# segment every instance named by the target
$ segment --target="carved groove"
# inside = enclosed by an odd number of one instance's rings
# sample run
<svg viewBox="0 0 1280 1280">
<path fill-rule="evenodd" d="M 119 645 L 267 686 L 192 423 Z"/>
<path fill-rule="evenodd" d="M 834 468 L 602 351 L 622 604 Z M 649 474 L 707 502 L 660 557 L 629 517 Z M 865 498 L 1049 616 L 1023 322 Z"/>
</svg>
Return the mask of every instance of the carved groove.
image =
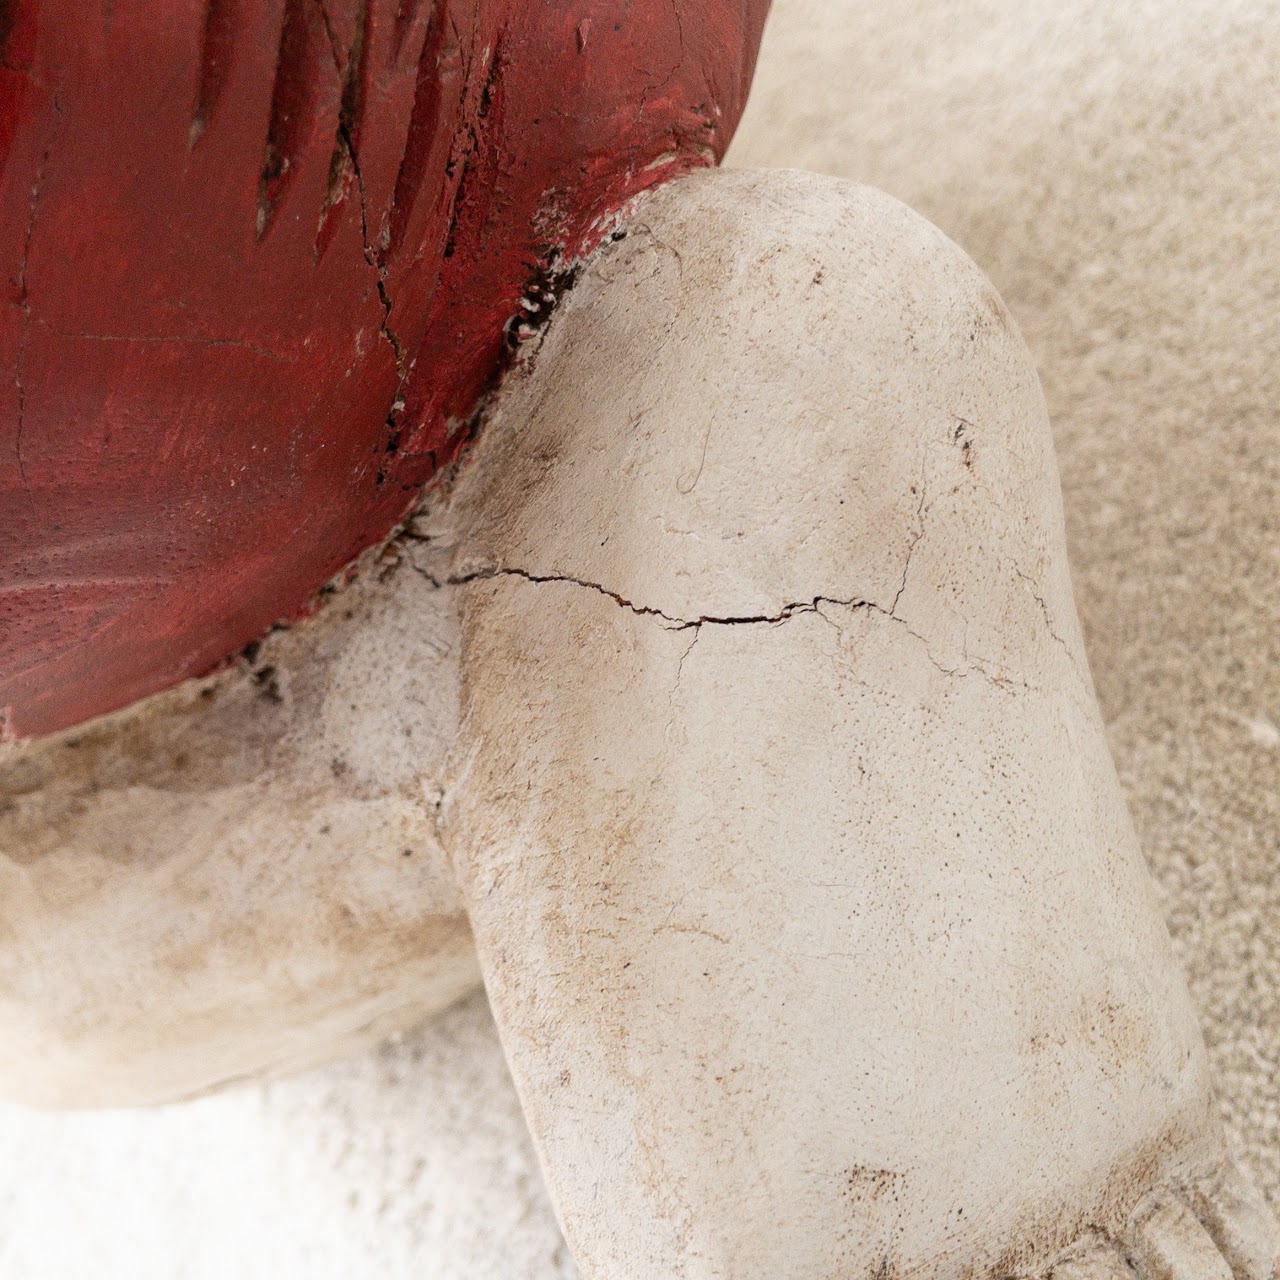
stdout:
<svg viewBox="0 0 1280 1280">
<path fill-rule="evenodd" d="M 313 7 L 309 0 L 286 0 L 259 190 L 256 236 L 261 239 L 270 226 L 277 210 L 299 168 L 317 98 L 317 66 L 319 57 L 328 57 L 326 35 L 317 26 Z"/>
<path fill-rule="evenodd" d="M 405 148 L 397 175 L 390 211 L 387 247 L 387 257 L 394 257 L 401 248 L 426 171 L 436 137 L 443 89 L 440 63 L 444 51 L 445 35 L 443 4 L 436 3 L 430 16 L 418 65 L 414 99 Z"/>
<path fill-rule="evenodd" d="M 16 0 L 0 0 L 0 62 L 7 60 L 7 43 L 12 33 L 16 18 Z"/>
<path fill-rule="evenodd" d="M 317 230 L 315 253 L 318 262 L 327 249 L 337 224 L 334 214 L 349 195 L 352 183 L 360 181 L 358 149 L 363 122 L 368 74 L 369 27 L 370 21 L 368 0 L 360 0 L 356 13 L 351 46 L 343 69 L 339 116 L 330 160 L 328 184 Z"/>
<path fill-rule="evenodd" d="M 19 114 L 22 103 L 22 91 L 12 78 L 6 77 L 0 88 L 0 178 L 4 174 L 18 127 Z M 9 68 L 9 45 L 16 19 L 17 0 L 0 0 L 0 67 Z M 0 722 L 0 733 L 4 723 Z"/>
<path fill-rule="evenodd" d="M 461 175 L 456 186 L 450 208 L 450 215 L 443 255 L 446 261 L 454 256 L 459 228 L 472 200 L 472 186 L 478 161 L 479 136 L 476 127 L 469 129 L 469 142 L 462 161 Z M 500 37 L 493 47 L 486 75 L 480 94 L 477 109 L 477 119 L 482 121 L 487 119 L 491 111 L 501 100 L 500 94 L 503 65 L 502 41 Z M 483 178 L 478 189 L 484 190 Z"/>
<path fill-rule="evenodd" d="M 370 19 L 368 0 L 359 0 L 353 34 L 353 41 L 346 66 L 342 90 L 339 124 L 339 133 L 344 134 L 353 152 L 358 147 L 362 128 L 368 73 L 367 61 L 369 44 L 368 33 Z"/>
<path fill-rule="evenodd" d="M 206 130 L 218 105 L 227 76 L 233 49 L 238 0 L 208 0 L 205 13 L 197 94 L 189 135 L 189 146 L 193 148 Z"/>
<path fill-rule="evenodd" d="M 398 62 L 403 50 L 405 40 L 415 24 L 422 6 L 423 0 L 399 0 L 393 31 L 393 60 Z"/>
</svg>

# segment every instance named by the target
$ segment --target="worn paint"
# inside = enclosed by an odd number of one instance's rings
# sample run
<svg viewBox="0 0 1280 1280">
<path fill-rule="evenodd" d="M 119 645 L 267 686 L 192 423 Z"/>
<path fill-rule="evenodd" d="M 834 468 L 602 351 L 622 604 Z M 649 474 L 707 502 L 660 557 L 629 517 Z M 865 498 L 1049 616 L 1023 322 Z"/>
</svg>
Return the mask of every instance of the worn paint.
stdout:
<svg viewBox="0 0 1280 1280">
<path fill-rule="evenodd" d="M 567 1243 L 585 1279 L 844 1280 L 1274 1280 L 1279 1237 L 1261 1199 L 1228 1164 L 1201 1039 L 1110 759 L 1073 604 L 1052 437 L 1031 355 L 982 274 L 943 234 L 887 195 L 809 173 L 693 174 L 647 199 L 621 239 L 593 258 L 555 314 L 536 358 L 511 375 L 444 513 L 420 531 L 454 554 L 446 579 L 462 589 L 462 713 L 438 827 L 460 879 L 491 1005 Z"/>
<path fill-rule="evenodd" d="M 519 314 L 525 285 L 589 245 L 631 194 L 722 155 L 743 105 L 768 0 L 538 0 L 189 0 L 157 6 L 138 0 L 21 0 L 0 8 L 0 245 L 7 285 L 0 309 L 0 363 L 11 372 L 0 391 L 0 735 L 40 736 L 212 669 L 281 617 L 297 616 L 320 586 L 394 526 L 465 439 L 474 407 L 502 357 L 507 321 Z"/>
</svg>

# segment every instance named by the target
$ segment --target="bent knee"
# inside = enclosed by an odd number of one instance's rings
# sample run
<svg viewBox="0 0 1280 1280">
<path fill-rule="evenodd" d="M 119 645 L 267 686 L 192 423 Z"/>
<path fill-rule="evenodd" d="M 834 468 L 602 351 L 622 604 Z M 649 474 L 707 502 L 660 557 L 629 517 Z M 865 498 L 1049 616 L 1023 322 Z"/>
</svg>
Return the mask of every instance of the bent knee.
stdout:
<svg viewBox="0 0 1280 1280">
<path fill-rule="evenodd" d="M 1030 355 L 993 287 L 977 267 L 937 229 L 890 196 L 846 182 L 804 173 L 728 171 L 689 176 L 647 199 L 616 240 L 592 258 L 556 313 L 536 357 L 509 377 L 457 494 L 465 513 L 458 570 L 504 569 L 589 582 L 672 618 L 769 616 L 814 597 L 866 601 L 890 611 L 911 606 L 910 566 L 928 564 L 929 591 L 950 611 L 930 624 L 962 636 L 978 621 L 1020 613 L 1064 634 L 1075 626 L 1063 556 L 1060 496 L 1043 400 Z"/>
</svg>

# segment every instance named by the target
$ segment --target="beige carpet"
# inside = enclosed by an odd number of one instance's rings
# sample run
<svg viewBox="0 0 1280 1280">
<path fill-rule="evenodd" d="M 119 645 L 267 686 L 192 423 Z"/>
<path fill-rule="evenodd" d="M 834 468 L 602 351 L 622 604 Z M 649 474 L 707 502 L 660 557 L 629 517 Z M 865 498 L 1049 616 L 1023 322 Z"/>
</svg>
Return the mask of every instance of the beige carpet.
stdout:
<svg viewBox="0 0 1280 1280">
<path fill-rule="evenodd" d="M 1280 1203 L 1280 755 L 1280 296 L 1280 5 L 1239 0 L 985 0 L 776 0 L 756 95 L 734 157 L 740 163 L 799 165 L 857 177 L 895 193 L 944 226 L 995 278 L 1037 354 L 1057 429 L 1078 593 L 1114 749 L 1206 1021 L 1233 1132 Z M 478 998 L 384 1050 L 292 1081 L 155 1112 L 49 1117 L 0 1108 L 0 1276 L 7 1280 L 410 1280 L 569 1280 L 574 1275 L 550 1213 L 486 1009 Z"/>
</svg>

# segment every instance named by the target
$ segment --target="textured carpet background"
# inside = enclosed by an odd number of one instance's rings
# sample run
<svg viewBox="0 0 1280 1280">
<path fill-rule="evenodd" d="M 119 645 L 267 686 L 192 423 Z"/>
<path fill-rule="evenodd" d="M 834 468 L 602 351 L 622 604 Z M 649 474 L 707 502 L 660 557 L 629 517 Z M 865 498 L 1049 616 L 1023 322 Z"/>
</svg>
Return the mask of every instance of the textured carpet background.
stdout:
<svg viewBox="0 0 1280 1280">
<path fill-rule="evenodd" d="M 881 186 L 921 210 L 963 245 L 995 280 L 1037 356 L 1057 431 L 1077 592 L 1112 746 L 1205 1020 L 1233 1135 L 1280 1205 L 1280 609 L 1280 4 L 1223 0 L 776 0 L 755 95 L 732 159 L 741 164 L 782 164 L 830 171 Z M 484 1002 L 478 997 L 378 1052 L 293 1080 L 149 1113 L 47 1116 L 0 1108 L 0 1276 L 17 1280 L 335 1280 L 355 1277 L 561 1280 L 575 1275 L 553 1221 Z"/>
</svg>

